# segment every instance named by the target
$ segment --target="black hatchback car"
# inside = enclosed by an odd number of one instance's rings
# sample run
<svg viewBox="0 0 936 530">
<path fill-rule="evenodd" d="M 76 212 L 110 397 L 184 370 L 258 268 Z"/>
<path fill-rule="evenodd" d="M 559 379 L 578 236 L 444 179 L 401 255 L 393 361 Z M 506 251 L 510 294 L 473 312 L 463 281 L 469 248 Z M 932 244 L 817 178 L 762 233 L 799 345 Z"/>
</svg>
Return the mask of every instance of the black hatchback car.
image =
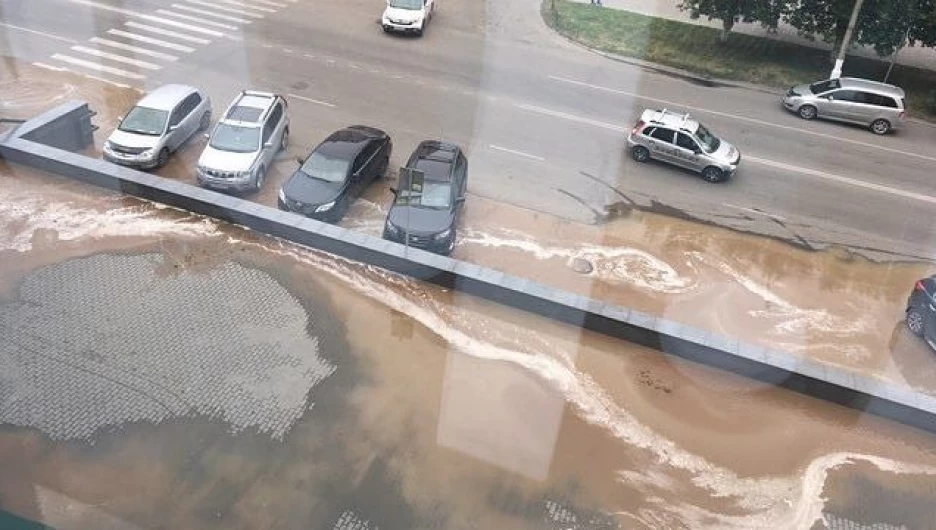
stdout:
<svg viewBox="0 0 936 530">
<path fill-rule="evenodd" d="M 418 182 L 411 179 L 408 172 L 402 170 L 398 187 L 393 190 L 395 198 L 388 213 L 383 233 L 383 238 L 445 255 L 450 254 L 454 247 L 456 236 L 456 222 L 464 204 L 467 180 L 467 159 L 458 145 L 434 140 L 421 142 L 404 166 L 422 175 Z"/>
<path fill-rule="evenodd" d="M 917 281 L 908 299 L 906 311 L 906 323 L 909 330 L 916 335 L 923 337 L 931 348 L 936 349 L 936 276 L 931 276 Z"/>
<path fill-rule="evenodd" d="M 327 222 L 337 222 L 343 217 L 353 201 L 371 183 L 384 175 L 388 166 L 392 145 L 390 138 L 385 132 L 375 128 L 359 125 L 355 125 L 334 132 L 313 150 L 306 158 L 302 159 L 300 167 L 288 178 L 279 191 L 278 204 L 280 209 L 298 213 Z"/>
</svg>

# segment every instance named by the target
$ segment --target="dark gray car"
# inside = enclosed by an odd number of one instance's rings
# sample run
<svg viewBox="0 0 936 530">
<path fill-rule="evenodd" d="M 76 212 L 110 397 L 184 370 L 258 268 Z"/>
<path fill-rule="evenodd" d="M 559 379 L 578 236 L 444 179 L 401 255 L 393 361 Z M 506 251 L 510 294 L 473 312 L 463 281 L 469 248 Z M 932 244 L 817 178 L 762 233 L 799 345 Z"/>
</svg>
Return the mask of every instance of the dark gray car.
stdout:
<svg viewBox="0 0 936 530">
<path fill-rule="evenodd" d="M 384 238 L 448 256 L 454 248 L 456 237 L 456 224 L 464 203 L 467 179 L 467 160 L 461 149 L 455 144 L 439 141 L 423 141 L 410 157 L 405 167 L 416 171 L 422 177 L 415 183 L 406 171 L 401 171 L 401 178 L 394 192 L 395 198 L 388 213 L 383 233 Z"/>
</svg>

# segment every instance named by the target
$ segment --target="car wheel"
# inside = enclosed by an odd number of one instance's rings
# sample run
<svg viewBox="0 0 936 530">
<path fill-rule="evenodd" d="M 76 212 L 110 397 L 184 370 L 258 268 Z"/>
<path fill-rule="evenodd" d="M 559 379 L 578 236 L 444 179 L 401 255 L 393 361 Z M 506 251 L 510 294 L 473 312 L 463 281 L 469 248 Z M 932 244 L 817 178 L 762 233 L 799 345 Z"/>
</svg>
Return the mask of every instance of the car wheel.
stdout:
<svg viewBox="0 0 936 530">
<path fill-rule="evenodd" d="M 870 128 L 873 133 L 879 135 L 883 135 L 887 134 L 891 130 L 891 126 L 890 122 L 885 119 L 877 119 L 871 123 Z"/>
<path fill-rule="evenodd" d="M 254 186 L 254 191 L 259 191 L 262 189 L 265 179 L 265 175 L 266 171 L 265 167 L 261 166 L 258 170 L 255 177 Z"/>
<path fill-rule="evenodd" d="M 725 173 L 720 168 L 713 166 L 709 166 L 704 169 L 702 173 L 703 179 L 709 182 L 715 183 L 723 181 L 725 177 Z"/>
<path fill-rule="evenodd" d="M 289 130 L 290 129 L 286 128 L 283 133 L 280 148 L 281 151 L 285 151 L 288 147 L 289 135 Z"/>
<path fill-rule="evenodd" d="M 645 147 L 641 146 L 635 146 L 632 150 L 632 158 L 636 161 L 642 163 L 648 161 L 650 158 L 650 154 L 649 150 Z"/>
<path fill-rule="evenodd" d="M 906 324 L 908 329 L 915 335 L 922 336 L 924 331 L 924 318 L 922 313 L 915 307 L 911 307 L 907 312 L 906 317 Z"/>
<path fill-rule="evenodd" d="M 202 131 L 207 130 L 210 124 L 211 113 L 210 110 L 204 113 L 201 118 L 199 126 L 199 130 Z"/>
<path fill-rule="evenodd" d="M 166 164 L 168 160 L 169 152 L 168 148 L 163 148 L 159 153 L 157 159 L 155 167 L 160 168 Z"/>
<path fill-rule="evenodd" d="M 798 114 L 801 118 L 806 120 L 810 120 L 815 119 L 818 113 L 816 107 L 809 105 L 804 105 L 799 108 Z"/>
</svg>

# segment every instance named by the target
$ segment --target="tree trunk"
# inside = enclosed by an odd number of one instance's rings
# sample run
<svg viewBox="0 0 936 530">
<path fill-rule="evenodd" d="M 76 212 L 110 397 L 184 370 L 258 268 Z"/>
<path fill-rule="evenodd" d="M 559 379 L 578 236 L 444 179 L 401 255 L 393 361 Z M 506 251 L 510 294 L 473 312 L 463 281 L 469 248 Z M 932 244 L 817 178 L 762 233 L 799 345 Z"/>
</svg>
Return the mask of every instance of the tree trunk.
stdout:
<svg viewBox="0 0 936 530">
<path fill-rule="evenodd" d="M 726 43 L 729 35 L 734 26 L 735 22 L 734 18 L 723 19 L 723 26 L 720 38 L 720 43 Z"/>
</svg>

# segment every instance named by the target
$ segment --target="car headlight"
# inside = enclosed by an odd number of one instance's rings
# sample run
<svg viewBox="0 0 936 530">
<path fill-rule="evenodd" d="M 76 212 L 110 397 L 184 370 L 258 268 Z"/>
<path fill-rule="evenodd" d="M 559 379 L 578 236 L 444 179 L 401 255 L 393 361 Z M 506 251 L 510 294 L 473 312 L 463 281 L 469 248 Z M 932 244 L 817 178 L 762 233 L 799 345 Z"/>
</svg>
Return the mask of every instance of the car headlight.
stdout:
<svg viewBox="0 0 936 530">
<path fill-rule="evenodd" d="M 335 201 L 331 201 L 331 202 L 320 205 L 315 209 L 315 212 L 324 212 L 329 210 L 333 208 L 335 204 Z"/>
<path fill-rule="evenodd" d="M 449 237 L 452 233 L 451 228 L 450 228 L 438 233 L 433 236 L 435 240 L 443 240 Z"/>
<path fill-rule="evenodd" d="M 154 148 L 150 148 L 141 152 L 140 155 L 141 156 L 147 157 L 153 155 L 154 151 Z"/>
</svg>

